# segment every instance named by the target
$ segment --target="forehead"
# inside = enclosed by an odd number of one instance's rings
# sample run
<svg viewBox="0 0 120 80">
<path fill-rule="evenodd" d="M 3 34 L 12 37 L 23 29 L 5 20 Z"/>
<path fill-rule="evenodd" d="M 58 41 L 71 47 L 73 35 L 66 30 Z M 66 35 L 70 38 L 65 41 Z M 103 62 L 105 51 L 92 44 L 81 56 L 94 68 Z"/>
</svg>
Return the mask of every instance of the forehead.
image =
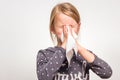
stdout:
<svg viewBox="0 0 120 80">
<path fill-rule="evenodd" d="M 62 13 L 60 13 L 56 15 L 55 20 L 55 24 L 58 25 L 67 25 L 65 24 L 73 25 L 77 24 L 75 20 L 73 18 Z"/>
</svg>

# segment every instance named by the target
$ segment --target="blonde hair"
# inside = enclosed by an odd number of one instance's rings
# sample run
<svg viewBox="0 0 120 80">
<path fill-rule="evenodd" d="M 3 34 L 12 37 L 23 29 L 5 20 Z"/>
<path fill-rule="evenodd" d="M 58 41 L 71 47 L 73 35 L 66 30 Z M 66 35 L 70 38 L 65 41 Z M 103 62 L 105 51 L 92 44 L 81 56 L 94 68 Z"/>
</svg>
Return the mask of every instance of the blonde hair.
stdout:
<svg viewBox="0 0 120 80">
<path fill-rule="evenodd" d="M 60 3 L 58 4 L 52 9 L 50 17 L 50 26 L 49 24 L 50 35 L 53 42 L 54 42 L 54 37 L 52 32 L 54 29 L 54 21 L 57 14 L 62 13 L 72 18 L 78 23 L 80 22 L 80 16 L 78 10 L 71 4 L 67 2 L 63 3 Z M 61 40 L 57 39 L 57 43 Z"/>
</svg>

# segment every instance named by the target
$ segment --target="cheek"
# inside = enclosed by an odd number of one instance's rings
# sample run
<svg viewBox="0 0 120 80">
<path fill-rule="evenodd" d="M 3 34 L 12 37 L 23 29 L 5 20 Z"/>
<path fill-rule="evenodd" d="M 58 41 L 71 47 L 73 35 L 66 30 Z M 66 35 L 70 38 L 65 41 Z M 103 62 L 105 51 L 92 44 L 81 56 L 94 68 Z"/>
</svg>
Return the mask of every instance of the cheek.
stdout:
<svg viewBox="0 0 120 80">
<path fill-rule="evenodd" d="M 79 29 L 77 28 L 73 28 L 74 32 L 78 34 L 79 33 Z"/>
<path fill-rule="evenodd" d="M 74 29 L 75 33 L 77 33 L 78 34 L 80 30 L 80 27 L 78 26 L 77 25 Z"/>
<path fill-rule="evenodd" d="M 60 38 L 63 31 L 63 29 L 56 29 L 55 34 L 56 32 L 57 37 Z"/>
</svg>

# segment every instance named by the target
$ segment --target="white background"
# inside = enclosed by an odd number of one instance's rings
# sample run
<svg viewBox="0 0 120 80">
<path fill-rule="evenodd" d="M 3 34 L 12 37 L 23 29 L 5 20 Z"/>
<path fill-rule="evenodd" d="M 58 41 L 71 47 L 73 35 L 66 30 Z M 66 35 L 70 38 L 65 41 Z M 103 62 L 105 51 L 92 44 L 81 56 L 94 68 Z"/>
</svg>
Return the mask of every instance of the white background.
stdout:
<svg viewBox="0 0 120 80">
<path fill-rule="evenodd" d="M 50 13 L 54 5 L 58 4 L 57 3 L 65 1 L 66 0 L 0 0 L 0 80 L 37 80 L 36 69 L 36 57 L 38 50 L 48 48 L 46 47 L 53 46 L 49 33 L 49 19 Z M 92 50 L 94 53 L 104 60 L 112 67 L 113 73 L 112 77 L 108 80 L 118 80 L 120 77 L 119 72 L 120 74 L 120 61 L 119 63 L 120 55 L 120 1 L 118 0 L 70 0 L 67 2 L 71 2 L 77 8 L 80 13 L 81 17 L 81 24 L 82 22 L 80 35 L 81 39 L 81 44 L 88 49 Z M 97 76 L 96 76 L 91 70 L 90 73 L 90 79 L 93 80 L 102 80 Z"/>
</svg>

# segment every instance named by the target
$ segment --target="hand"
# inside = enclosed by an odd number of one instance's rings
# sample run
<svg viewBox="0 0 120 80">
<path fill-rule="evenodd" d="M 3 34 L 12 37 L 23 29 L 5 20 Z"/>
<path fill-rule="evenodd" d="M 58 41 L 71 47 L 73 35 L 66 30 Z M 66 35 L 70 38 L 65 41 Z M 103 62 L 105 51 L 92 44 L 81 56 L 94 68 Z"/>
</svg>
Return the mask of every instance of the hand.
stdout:
<svg viewBox="0 0 120 80">
<path fill-rule="evenodd" d="M 75 33 L 73 29 L 71 31 L 73 37 L 75 41 L 78 39 L 78 35 Z"/>
<path fill-rule="evenodd" d="M 63 31 L 64 40 L 63 41 L 61 47 L 64 47 L 62 48 L 66 49 L 66 46 L 68 38 L 68 30 L 66 26 L 64 26 Z"/>
</svg>

